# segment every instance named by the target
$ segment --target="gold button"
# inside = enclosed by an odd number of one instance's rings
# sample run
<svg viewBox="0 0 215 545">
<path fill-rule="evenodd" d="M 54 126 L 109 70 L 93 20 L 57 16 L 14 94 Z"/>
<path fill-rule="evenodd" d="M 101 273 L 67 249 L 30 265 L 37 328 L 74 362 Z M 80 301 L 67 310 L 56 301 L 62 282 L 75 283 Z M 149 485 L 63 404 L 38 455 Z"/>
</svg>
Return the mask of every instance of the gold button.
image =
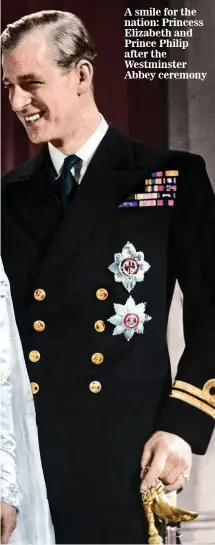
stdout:
<svg viewBox="0 0 215 545">
<path fill-rule="evenodd" d="M 101 288 L 97 290 L 96 293 L 96 297 L 100 300 L 104 300 L 108 298 L 108 292 L 105 288 Z"/>
<path fill-rule="evenodd" d="M 40 353 L 38 351 L 34 350 L 32 350 L 29 354 L 29 360 L 33 362 L 35 362 L 39 361 L 40 357 Z"/>
<path fill-rule="evenodd" d="M 35 330 L 39 332 L 44 331 L 45 327 L 45 323 L 43 321 L 39 320 L 38 320 L 34 322 L 33 326 Z"/>
<path fill-rule="evenodd" d="M 100 382 L 96 381 L 94 381 L 90 383 L 89 388 L 92 393 L 98 393 L 100 392 L 102 387 Z"/>
<path fill-rule="evenodd" d="M 102 363 L 103 363 L 104 359 L 104 358 L 103 354 L 99 353 L 94 353 L 91 358 L 91 360 L 93 364 L 98 365 Z"/>
<path fill-rule="evenodd" d="M 46 296 L 46 292 L 42 289 L 36 289 L 34 292 L 34 298 L 39 301 L 40 301 L 44 300 Z"/>
<path fill-rule="evenodd" d="M 99 320 L 95 322 L 94 327 L 97 332 L 103 332 L 105 329 L 105 323 L 101 320 Z"/>
<path fill-rule="evenodd" d="M 31 384 L 31 389 L 34 396 L 36 393 L 38 393 L 39 389 L 39 385 L 37 383 L 33 382 Z"/>
</svg>

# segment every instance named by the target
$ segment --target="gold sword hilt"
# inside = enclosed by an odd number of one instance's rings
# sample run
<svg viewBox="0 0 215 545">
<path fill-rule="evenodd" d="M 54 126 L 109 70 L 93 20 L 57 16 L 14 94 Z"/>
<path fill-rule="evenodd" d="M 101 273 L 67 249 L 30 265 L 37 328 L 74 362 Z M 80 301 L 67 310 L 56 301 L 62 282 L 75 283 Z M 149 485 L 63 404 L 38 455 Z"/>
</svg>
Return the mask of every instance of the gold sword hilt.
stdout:
<svg viewBox="0 0 215 545">
<path fill-rule="evenodd" d="M 142 494 L 142 501 L 144 509 L 148 522 L 149 544 L 152 545 L 162 544 L 163 542 L 156 527 L 155 522 L 155 515 L 163 522 L 166 524 L 171 523 L 178 523 L 192 521 L 199 515 L 195 512 L 182 509 L 173 503 L 171 503 L 168 497 L 164 492 L 164 485 L 158 478 L 154 486 L 150 487 L 147 491 Z"/>
</svg>

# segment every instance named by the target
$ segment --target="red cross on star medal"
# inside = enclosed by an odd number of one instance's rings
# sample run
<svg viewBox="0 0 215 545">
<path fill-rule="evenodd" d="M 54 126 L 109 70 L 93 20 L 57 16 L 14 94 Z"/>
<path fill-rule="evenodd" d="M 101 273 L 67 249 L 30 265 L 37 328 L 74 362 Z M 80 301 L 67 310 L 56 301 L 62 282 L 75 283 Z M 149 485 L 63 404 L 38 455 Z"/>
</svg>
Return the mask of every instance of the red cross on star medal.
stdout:
<svg viewBox="0 0 215 545">
<path fill-rule="evenodd" d="M 151 316 L 150 316 L 145 313 L 146 303 L 142 303 L 136 304 L 133 298 L 130 296 L 126 301 L 125 305 L 119 304 L 114 304 L 115 315 L 108 319 L 109 322 L 115 326 L 113 331 L 113 335 L 125 334 L 124 335 L 127 341 L 129 341 L 133 337 L 134 333 L 140 334 L 144 334 L 144 323 L 151 320 Z"/>
<path fill-rule="evenodd" d="M 114 262 L 107 268 L 114 273 L 114 278 L 116 282 L 122 282 L 126 290 L 130 293 L 134 288 L 137 282 L 142 282 L 144 279 L 144 275 L 150 267 L 149 263 L 144 260 L 144 255 L 142 251 L 136 251 L 135 246 L 128 241 L 120 253 L 114 254 Z"/>
</svg>

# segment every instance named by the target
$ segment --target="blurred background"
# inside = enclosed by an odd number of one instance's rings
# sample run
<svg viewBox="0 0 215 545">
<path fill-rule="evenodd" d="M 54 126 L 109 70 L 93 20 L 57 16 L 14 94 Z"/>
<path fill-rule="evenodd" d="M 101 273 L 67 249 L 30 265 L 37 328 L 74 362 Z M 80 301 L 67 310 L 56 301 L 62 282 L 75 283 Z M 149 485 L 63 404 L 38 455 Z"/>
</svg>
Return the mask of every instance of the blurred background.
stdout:
<svg viewBox="0 0 215 545">
<path fill-rule="evenodd" d="M 159 147 L 179 149 L 201 154 L 206 161 L 208 173 L 215 190 L 215 10 L 214 0 L 151 0 L 151 2 L 142 0 L 110 0 L 106 2 L 91 0 L 18 0 L 14 3 L 2 0 L 2 30 L 10 23 L 26 14 L 45 9 L 59 9 L 73 12 L 85 22 L 97 46 L 98 58 L 95 82 L 96 99 L 100 110 L 108 121 L 114 124 L 128 135 Z M 169 58 L 188 61 L 188 72 L 208 72 L 205 82 L 197 80 L 176 80 L 171 82 L 156 80 L 152 82 L 137 80 L 124 80 L 124 14 L 126 9 L 145 9 L 150 7 L 161 8 L 166 7 L 196 9 L 198 14 L 195 18 L 204 20 L 204 27 L 194 29 L 194 36 L 190 42 L 190 47 L 184 51 L 175 48 L 169 50 Z M 210 444 L 207 455 L 201 458 L 194 455 L 193 475 L 179 499 L 180 505 L 199 512 L 199 519 L 184 528 L 184 543 L 215 543 L 215 434 Z M 30 143 L 22 125 L 10 109 L 6 90 L 2 89 L 2 150 L 1 159 L 3 172 L 10 170 L 36 153 L 39 148 Z M 168 340 L 173 372 L 174 376 L 178 360 L 183 349 L 182 297 L 179 289 L 176 285 L 168 326 Z"/>
</svg>

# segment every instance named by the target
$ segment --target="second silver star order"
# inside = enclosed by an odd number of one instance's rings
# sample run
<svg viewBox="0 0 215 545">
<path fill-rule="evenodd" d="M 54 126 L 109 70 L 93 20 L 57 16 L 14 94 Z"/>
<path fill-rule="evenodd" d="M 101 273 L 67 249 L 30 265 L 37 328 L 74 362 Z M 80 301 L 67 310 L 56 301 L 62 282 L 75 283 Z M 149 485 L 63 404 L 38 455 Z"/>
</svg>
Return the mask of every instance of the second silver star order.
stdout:
<svg viewBox="0 0 215 545">
<path fill-rule="evenodd" d="M 152 319 L 151 317 L 145 313 L 146 303 L 140 303 L 136 305 L 134 299 L 130 296 L 126 301 L 125 305 L 115 303 L 114 307 L 116 314 L 107 320 L 112 324 L 116 326 L 113 331 L 113 335 L 118 335 L 123 334 L 127 341 L 128 341 L 133 337 L 134 333 L 140 334 L 144 334 L 144 323 Z"/>
</svg>

